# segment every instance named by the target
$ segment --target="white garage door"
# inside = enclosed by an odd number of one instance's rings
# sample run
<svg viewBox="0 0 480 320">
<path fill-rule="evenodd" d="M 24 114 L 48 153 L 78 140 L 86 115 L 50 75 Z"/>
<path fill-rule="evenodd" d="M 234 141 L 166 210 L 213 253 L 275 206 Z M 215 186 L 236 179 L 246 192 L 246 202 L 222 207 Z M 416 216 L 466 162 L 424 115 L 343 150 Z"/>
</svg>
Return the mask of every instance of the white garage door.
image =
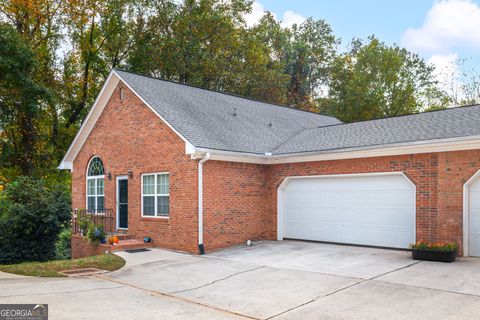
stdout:
<svg viewBox="0 0 480 320">
<path fill-rule="evenodd" d="M 283 188 L 282 195 L 282 226 L 284 238 L 299 239 L 343 243 L 390 247 L 401 248 L 407 248 L 410 244 L 415 242 L 415 187 L 403 174 L 394 174 L 343 175 L 309 178 L 291 178 Z"/>
<path fill-rule="evenodd" d="M 469 229 L 468 254 L 469 256 L 480 257 L 480 178 L 477 178 L 469 187 L 469 197 L 468 195 L 469 203 L 469 222 L 468 220 Z"/>
</svg>

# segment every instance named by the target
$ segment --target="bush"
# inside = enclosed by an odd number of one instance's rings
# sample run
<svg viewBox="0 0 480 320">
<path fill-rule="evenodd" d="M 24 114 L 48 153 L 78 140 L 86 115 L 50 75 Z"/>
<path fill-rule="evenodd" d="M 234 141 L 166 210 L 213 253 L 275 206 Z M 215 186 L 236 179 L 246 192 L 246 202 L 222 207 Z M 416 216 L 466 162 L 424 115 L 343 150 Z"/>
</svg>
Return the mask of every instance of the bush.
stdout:
<svg viewBox="0 0 480 320">
<path fill-rule="evenodd" d="M 56 255 L 56 259 L 59 260 L 63 260 L 70 259 L 71 257 L 71 228 L 68 226 L 63 228 L 58 237 L 58 239 L 55 245 Z"/>
<path fill-rule="evenodd" d="M 62 229 L 70 221 L 71 207 L 69 194 L 59 188 L 46 188 L 44 181 L 23 177 L 7 185 L 1 196 L 0 217 L 0 263 L 15 263 L 25 261 L 45 261 L 54 259 L 56 255 L 55 244 Z"/>
<path fill-rule="evenodd" d="M 450 242 L 445 243 L 441 242 L 433 243 L 429 243 L 422 241 L 420 241 L 415 244 L 410 245 L 411 249 L 426 250 L 449 251 L 457 251 L 458 247 L 459 246 L 455 243 L 448 243 Z"/>
<path fill-rule="evenodd" d="M 101 241 L 105 239 L 106 233 L 105 234 L 103 225 L 96 226 L 92 223 L 90 223 L 88 227 L 87 234 L 86 233 L 87 238 L 91 244 L 97 246 Z"/>
</svg>

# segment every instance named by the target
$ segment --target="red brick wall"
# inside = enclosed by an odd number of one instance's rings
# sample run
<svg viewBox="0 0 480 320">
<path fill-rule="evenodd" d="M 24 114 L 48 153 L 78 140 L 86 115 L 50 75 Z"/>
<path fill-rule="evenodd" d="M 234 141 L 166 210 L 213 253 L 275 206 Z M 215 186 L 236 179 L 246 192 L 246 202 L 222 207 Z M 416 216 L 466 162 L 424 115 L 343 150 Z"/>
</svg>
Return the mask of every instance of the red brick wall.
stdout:
<svg viewBox="0 0 480 320">
<path fill-rule="evenodd" d="M 463 185 L 474 173 L 480 169 L 480 150 L 396 156 L 369 158 L 284 164 L 268 166 L 268 215 L 271 220 L 264 225 L 269 226 L 268 233 L 276 233 L 277 205 L 277 190 L 279 186 L 287 176 L 296 176 L 334 174 L 345 174 L 383 172 L 402 172 L 409 177 L 416 186 L 416 224 L 417 240 L 432 241 L 456 241 L 462 248 L 463 198 Z"/>
<path fill-rule="evenodd" d="M 207 161 L 204 165 L 204 242 L 207 251 L 245 242 L 247 240 L 273 239 L 274 235 L 266 225 L 269 220 L 266 204 L 267 188 L 266 175 L 267 167 L 262 165 L 216 161 Z"/>
<path fill-rule="evenodd" d="M 104 244 L 100 244 L 96 246 L 89 243 L 87 239 L 84 238 L 79 235 L 72 235 L 71 244 L 71 258 L 74 259 L 87 257 L 97 255 L 103 254 L 111 251 L 109 246 Z"/>
<path fill-rule="evenodd" d="M 248 239 L 276 239 L 277 213 L 277 188 L 287 176 L 384 172 L 402 171 L 416 184 L 417 240 L 438 241 L 456 241 L 462 246 L 463 185 L 480 167 L 480 150 L 327 161 L 271 165 L 259 165 L 208 160 L 204 165 L 204 243 L 207 251 L 242 243 Z M 117 88 L 76 159 L 72 176 L 73 208 L 86 208 L 86 185 L 85 176 L 87 165 L 92 156 L 97 155 L 102 158 L 106 171 L 111 173 L 113 179 L 105 181 L 105 208 L 115 208 L 116 196 L 116 175 L 126 175 L 128 170 L 133 171 L 133 177 L 129 178 L 129 228 L 128 233 L 139 239 L 150 235 L 156 246 L 197 253 L 197 202 L 197 163 L 185 154 L 185 143 L 131 92 L 125 87 L 125 101 L 119 101 L 119 89 Z M 141 218 L 141 173 L 170 172 L 170 219 Z"/>
<path fill-rule="evenodd" d="M 142 240 L 145 235 L 151 237 L 157 246 L 185 251 L 197 252 L 197 163 L 185 154 L 185 143 L 181 139 L 129 90 L 125 86 L 125 99 L 122 103 L 119 98 L 119 88 L 116 89 L 81 150 L 74 161 L 72 179 L 73 208 L 86 208 L 86 171 L 89 160 L 95 155 L 100 156 L 105 166 L 105 171 L 111 174 L 111 180 L 105 179 L 105 207 L 115 209 L 116 203 L 116 176 L 127 174 L 128 170 L 133 171 L 133 177 L 129 178 L 129 234 Z M 141 173 L 170 172 L 170 218 L 141 218 Z"/>
</svg>

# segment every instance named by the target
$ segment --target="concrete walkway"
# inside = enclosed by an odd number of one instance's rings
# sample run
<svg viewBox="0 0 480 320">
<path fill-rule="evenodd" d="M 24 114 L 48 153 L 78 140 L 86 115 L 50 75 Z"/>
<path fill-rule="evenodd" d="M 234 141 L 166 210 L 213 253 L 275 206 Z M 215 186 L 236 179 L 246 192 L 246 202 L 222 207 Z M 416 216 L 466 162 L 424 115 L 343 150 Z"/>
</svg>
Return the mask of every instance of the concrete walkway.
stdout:
<svg viewBox="0 0 480 320">
<path fill-rule="evenodd" d="M 12 278 L 0 277 L 0 303 L 49 303 L 50 319 L 90 319 L 100 317 L 108 317 L 114 319 L 423 319 L 480 319 L 480 259 L 463 259 L 453 264 L 418 262 L 411 260 L 409 252 L 291 241 L 257 243 L 252 247 L 239 247 L 208 254 L 201 257 L 155 249 L 148 252 L 132 253 L 118 253 L 128 261 L 125 267 L 115 272 L 89 277 L 65 278 L 34 278 L 26 277 Z"/>
</svg>

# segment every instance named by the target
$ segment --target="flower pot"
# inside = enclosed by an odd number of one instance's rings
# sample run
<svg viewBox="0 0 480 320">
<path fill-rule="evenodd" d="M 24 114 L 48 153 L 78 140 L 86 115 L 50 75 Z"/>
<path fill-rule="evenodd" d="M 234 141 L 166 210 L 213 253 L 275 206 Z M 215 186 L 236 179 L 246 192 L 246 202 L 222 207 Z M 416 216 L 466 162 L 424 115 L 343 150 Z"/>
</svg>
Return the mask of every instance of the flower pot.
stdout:
<svg viewBox="0 0 480 320">
<path fill-rule="evenodd" d="M 94 235 L 96 238 L 100 238 L 100 237 L 102 233 L 102 231 L 98 228 L 97 227 L 94 231 Z"/>
<path fill-rule="evenodd" d="M 457 251 L 450 251 L 434 250 L 416 249 L 412 249 L 412 258 L 415 260 L 436 261 L 443 262 L 454 262 L 457 254 Z"/>
</svg>

